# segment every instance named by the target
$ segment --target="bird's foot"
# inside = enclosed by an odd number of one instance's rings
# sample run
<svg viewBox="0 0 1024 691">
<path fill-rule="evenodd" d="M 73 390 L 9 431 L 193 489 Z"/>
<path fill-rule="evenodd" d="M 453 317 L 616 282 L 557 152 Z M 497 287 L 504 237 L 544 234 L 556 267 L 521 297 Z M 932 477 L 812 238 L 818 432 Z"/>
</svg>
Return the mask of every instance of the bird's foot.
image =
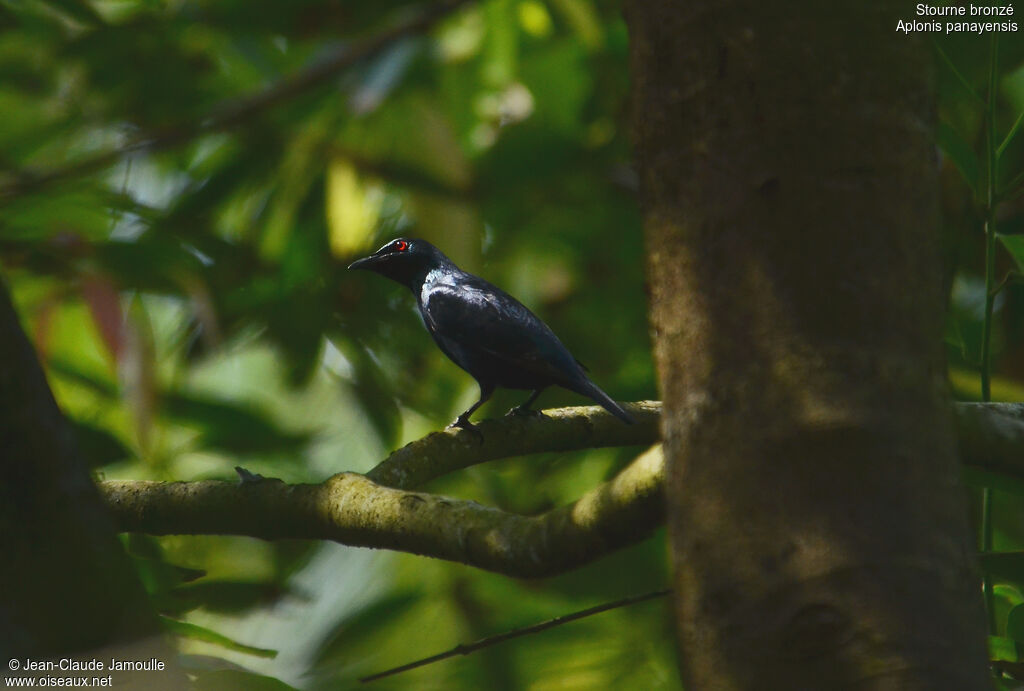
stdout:
<svg viewBox="0 0 1024 691">
<path fill-rule="evenodd" d="M 281 482 L 281 480 L 277 478 L 267 478 L 258 473 L 254 473 L 240 466 L 234 468 L 239 478 L 238 484 L 241 486 L 258 484 L 263 482 L 274 481 Z"/>
<path fill-rule="evenodd" d="M 506 416 L 542 417 L 543 418 L 548 417 L 541 411 L 532 409 L 521 405 L 511 408 L 506 414 Z"/>
<path fill-rule="evenodd" d="M 465 430 L 478 438 L 481 443 L 483 442 L 483 436 L 477 427 L 477 426 L 470 422 L 466 414 L 461 415 L 448 425 L 448 429 L 455 428 Z"/>
</svg>

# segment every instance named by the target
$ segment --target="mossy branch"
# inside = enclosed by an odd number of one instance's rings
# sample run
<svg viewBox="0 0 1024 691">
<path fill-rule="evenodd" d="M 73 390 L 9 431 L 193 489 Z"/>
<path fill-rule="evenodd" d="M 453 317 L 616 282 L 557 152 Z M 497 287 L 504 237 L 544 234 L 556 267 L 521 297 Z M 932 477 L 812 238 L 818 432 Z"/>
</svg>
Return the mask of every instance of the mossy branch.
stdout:
<svg viewBox="0 0 1024 691">
<path fill-rule="evenodd" d="M 659 402 L 641 402 L 628 407 L 639 423 L 626 426 L 596 406 L 545 411 L 545 417 L 509 418 L 480 422 L 483 439 L 461 430 L 438 431 L 395 452 L 366 475 L 342 472 L 319 484 L 292 485 L 276 480 L 240 484 L 222 481 L 176 482 L 100 482 L 101 491 L 121 530 L 154 534 L 217 534 L 250 536 L 265 539 L 326 539 L 348 545 L 399 550 L 449 560 L 516 577 L 543 577 L 570 570 L 648 537 L 662 521 L 663 462 L 659 446 L 646 451 L 614 479 L 595 488 L 573 504 L 528 518 L 470 502 L 410 490 L 446 473 L 488 460 L 524 454 L 612 446 L 648 445 L 658 442 Z M 963 462 L 983 470 L 1024 478 L 1024 404 L 957 404 L 954 408 Z"/>
<path fill-rule="evenodd" d="M 474 465 L 498 459 L 544 452 L 564 452 L 595 448 L 650 445 L 658 442 L 661 405 L 659 401 L 644 401 L 625 405 L 637 422 L 628 426 L 597 406 L 572 407 L 546 410 L 542 416 L 509 416 L 494 420 L 485 420 L 477 424 L 478 434 L 455 428 L 434 432 L 397 450 L 368 473 L 367 477 L 380 484 L 395 488 L 412 489 L 442 475 Z"/>
<path fill-rule="evenodd" d="M 638 458 L 612 480 L 595 488 L 571 505 L 533 517 L 521 516 L 467 501 L 385 487 L 357 473 L 340 473 L 319 484 L 290 485 L 275 479 L 240 484 L 221 481 L 181 482 L 103 482 L 99 488 L 122 530 L 155 534 L 221 534 L 250 536 L 265 539 L 327 539 L 348 545 L 398 550 L 450 560 L 517 577 L 542 577 L 569 570 L 648 536 L 662 522 L 662 462 L 660 447 L 655 447 Z"/>
</svg>

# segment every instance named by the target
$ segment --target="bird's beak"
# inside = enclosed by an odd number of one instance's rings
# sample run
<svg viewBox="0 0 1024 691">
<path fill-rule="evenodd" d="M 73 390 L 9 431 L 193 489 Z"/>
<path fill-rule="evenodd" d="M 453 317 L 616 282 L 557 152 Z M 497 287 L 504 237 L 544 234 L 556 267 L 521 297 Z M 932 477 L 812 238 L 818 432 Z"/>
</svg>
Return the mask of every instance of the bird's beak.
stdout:
<svg viewBox="0 0 1024 691">
<path fill-rule="evenodd" d="M 359 259 L 352 263 L 346 268 L 351 269 L 357 269 L 372 270 L 374 265 L 380 260 L 380 257 L 376 255 L 371 255 L 364 258 Z"/>
</svg>

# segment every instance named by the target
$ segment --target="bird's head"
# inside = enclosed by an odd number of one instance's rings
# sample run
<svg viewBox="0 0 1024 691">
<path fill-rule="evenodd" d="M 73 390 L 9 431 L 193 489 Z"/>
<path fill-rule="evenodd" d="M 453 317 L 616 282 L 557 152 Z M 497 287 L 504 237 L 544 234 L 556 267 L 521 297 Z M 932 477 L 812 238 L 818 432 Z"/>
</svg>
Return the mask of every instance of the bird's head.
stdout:
<svg viewBox="0 0 1024 691">
<path fill-rule="evenodd" d="M 349 265 L 348 269 L 360 269 L 373 271 L 404 285 L 415 291 L 422 282 L 427 273 L 432 269 L 451 264 L 450 260 L 433 245 L 421 239 L 405 238 L 397 238 L 387 243 L 371 255 L 356 261 Z"/>
</svg>

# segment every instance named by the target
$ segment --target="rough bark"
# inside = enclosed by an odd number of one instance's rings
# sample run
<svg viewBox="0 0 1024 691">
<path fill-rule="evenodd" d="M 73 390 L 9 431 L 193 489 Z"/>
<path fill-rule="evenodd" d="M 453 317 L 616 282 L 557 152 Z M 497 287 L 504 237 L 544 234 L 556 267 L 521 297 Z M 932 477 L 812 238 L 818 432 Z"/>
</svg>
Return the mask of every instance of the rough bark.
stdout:
<svg viewBox="0 0 1024 691">
<path fill-rule="evenodd" d="M 651 445 L 659 440 L 660 401 L 642 401 L 624 405 L 636 422 L 627 426 L 598 406 L 582 406 L 545 410 L 543 416 L 506 416 L 498 420 L 482 420 L 477 426 L 478 434 L 455 428 L 442 430 L 410 443 L 395 452 L 367 473 L 367 477 L 378 484 L 398 489 L 414 489 L 437 477 L 486 461 L 544 452 L 561 452 L 608 447 Z"/>
<path fill-rule="evenodd" d="M 924 41 L 895 33 L 896 20 L 913 12 L 910 3 L 696 0 L 685 3 L 627 1 L 631 37 L 636 155 L 643 193 L 656 356 L 665 409 L 663 423 L 676 609 L 684 679 L 694 689 L 900 688 L 978 689 L 986 686 L 984 627 L 963 491 L 959 483 L 945 392 L 941 333 L 942 303 L 929 56 Z"/>
<path fill-rule="evenodd" d="M 179 482 L 104 482 L 100 489 L 121 530 L 154 534 L 229 534 L 271 539 L 329 539 L 347 545 L 398 550 L 455 561 L 512 576 L 536 578 L 557 574 L 583 565 L 650 536 L 663 520 L 662 486 L 663 482 L 660 446 L 652 448 L 609 481 L 591 490 L 576 502 L 536 516 L 522 516 L 463 500 L 384 487 L 357 473 L 339 473 L 321 484 L 290 485 L 276 479 L 242 484 L 219 481 Z"/>
<path fill-rule="evenodd" d="M 106 655 L 143 660 L 154 654 L 174 669 L 168 650 L 161 641 L 154 612 L 123 551 L 84 464 L 80 461 L 71 431 L 55 403 L 33 351 L 24 334 L 4 286 L 0 282 L 0 466 L 3 476 L 0 492 L 0 651 L 4 658 L 2 675 L 9 672 L 6 658 L 39 659 L 75 654 Z M 115 675 L 114 684 L 143 680 L 149 688 L 172 688 L 185 681 L 174 672 L 145 674 L 141 677 Z"/>
<path fill-rule="evenodd" d="M 100 491 L 121 530 L 155 534 L 232 534 L 267 539 L 328 539 L 347 545 L 400 550 L 455 561 L 517 577 L 548 576 L 575 568 L 647 538 L 662 521 L 664 470 L 660 444 L 645 452 L 612 480 L 594 488 L 574 504 L 527 518 L 467 501 L 408 491 L 453 471 L 506 456 L 606 446 L 653 444 L 659 441 L 660 403 L 650 401 L 628 404 L 638 423 L 628 427 L 598 406 L 547 410 L 544 417 L 508 417 L 480 422 L 484 442 L 462 430 L 437 431 L 396 451 L 365 476 L 342 472 L 319 484 L 292 485 L 276 480 L 253 483 L 214 481 L 181 482 L 111 481 L 100 483 Z M 960 454 L 970 477 L 987 479 L 1003 487 L 1024 487 L 1024 405 L 960 403 L 954 407 Z"/>
</svg>

